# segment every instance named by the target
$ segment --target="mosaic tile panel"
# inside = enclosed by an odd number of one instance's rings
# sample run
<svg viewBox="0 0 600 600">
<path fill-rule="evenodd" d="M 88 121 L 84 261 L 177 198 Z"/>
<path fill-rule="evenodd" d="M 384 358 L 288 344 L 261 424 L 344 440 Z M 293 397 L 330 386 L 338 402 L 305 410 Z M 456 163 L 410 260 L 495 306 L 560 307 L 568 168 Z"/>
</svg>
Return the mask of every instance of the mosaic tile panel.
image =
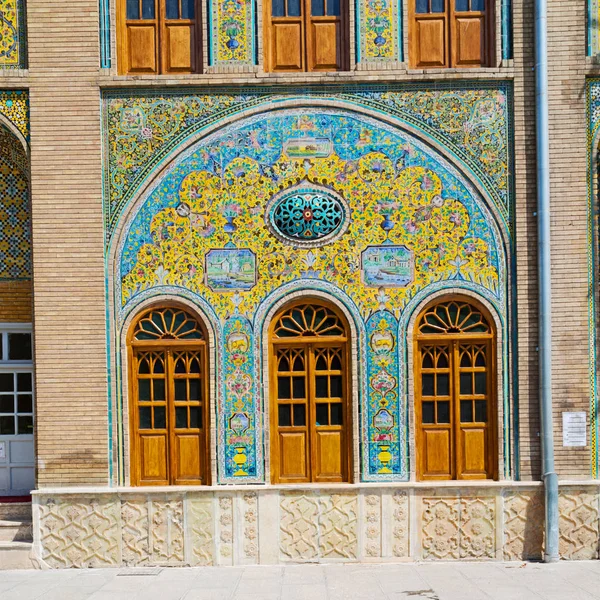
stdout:
<svg viewBox="0 0 600 600">
<path fill-rule="evenodd" d="M 359 36 L 358 62 L 392 62 L 402 60 L 401 40 L 399 34 L 402 3 L 391 0 L 360 0 L 357 4 Z"/>
<path fill-rule="evenodd" d="M 11 69 L 20 68 L 25 68 L 26 56 L 26 33 L 25 29 L 23 0 L 0 0 L 0 69 L 5 68 Z"/>
<path fill-rule="evenodd" d="M 0 124 L 0 280 L 17 280 L 30 279 L 32 275 L 31 236 L 31 220 L 28 183 L 29 179 L 28 158 L 19 140 Z"/>
<path fill-rule="evenodd" d="M 21 90 L 4 90 L 0 92 L 0 113 L 13 124 L 18 131 L 22 134 L 25 139 L 29 139 L 29 109 L 28 92 Z"/>
<path fill-rule="evenodd" d="M 215 89 L 210 95 L 199 89 L 158 93 L 104 92 L 104 130 L 107 162 L 105 166 L 105 211 L 107 239 L 112 235 L 120 214 L 131 198 L 154 172 L 158 164 L 186 140 L 211 125 L 249 109 L 259 107 L 269 110 L 274 105 L 288 99 L 299 105 L 321 100 L 374 111 L 415 128 L 425 136 L 441 144 L 473 171 L 496 203 L 499 211 L 509 220 L 512 202 L 511 158 L 512 154 L 512 92 L 509 84 L 455 85 L 437 84 L 435 90 L 416 85 L 387 87 L 373 86 L 367 88 L 356 86 L 294 90 L 283 93 L 278 89 L 265 88 L 244 90 L 243 94 L 233 89 Z M 361 146 L 370 144 L 369 138 L 361 138 Z"/>
<path fill-rule="evenodd" d="M 254 0 L 213 0 L 208 7 L 211 20 L 211 33 L 210 64 L 217 66 L 255 65 L 255 5 Z"/>
<path fill-rule="evenodd" d="M 506 265 L 499 228 L 477 192 L 453 166 L 415 138 L 371 118 L 334 109 L 298 109 L 258 115 L 224 128 L 191 147 L 156 181 L 132 214 L 120 243 L 120 262 L 115 289 L 120 318 L 154 289 L 173 294 L 190 293 L 212 309 L 221 323 L 223 348 L 219 382 L 219 481 L 263 480 L 262 437 L 257 386 L 262 377 L 262 356 L 258 343 L 265 310 L 279 293 L 323 285 L 353 313 L 356 327 L 366 334 L 368 352 L 359 349 L 360 362 L 366 361 L 368 384 L 359 377 L 359 399 L 362 410 L 361 439 L 369 450 L 363 457 L 363 476 L 375 480 L 403 479 L 407 477 L 405 421 L 406 401 L 400 394 L 401 365 L 397 337 L 398 319 L 420 295 L 436 286 L 465 287 L 485 296 L 503 311 L 505 305 Z M 343 198 L 352 215 L 346 232 L 333 242 L 316 248 L 293 245 L 273 234 L 266 221 L 265 206 L 273 196 L 300 183 L 324 187 Z M 364 251 L 369 251 L 369 276 L 375 283 L 365 285 Z"/>
</svg>

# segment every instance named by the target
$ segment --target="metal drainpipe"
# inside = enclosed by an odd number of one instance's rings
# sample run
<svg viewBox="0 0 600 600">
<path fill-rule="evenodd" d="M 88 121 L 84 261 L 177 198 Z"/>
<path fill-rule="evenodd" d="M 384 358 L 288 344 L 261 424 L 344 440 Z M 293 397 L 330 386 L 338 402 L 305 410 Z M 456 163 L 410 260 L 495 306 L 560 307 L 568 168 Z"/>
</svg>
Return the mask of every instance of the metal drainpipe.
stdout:
<svg viewBox="0 0 600 600">
<path fill-rule="evenodd" d="M 541 439 L 543 460 L 542 465 L 545 494 L 545 539 L 544 562 L 555 562 L 559 560 L 558 545 L 558 477 L 555 471 L 554 458 L 551 375 L 552 359 L 551 315 L 551 270 L 549 150 L 547 29 L 547 0 L 535 0 L 536 139 L 537 177 L 538 270 L 539 296 L 539 371 L 541 402 Z"/>
</svg>

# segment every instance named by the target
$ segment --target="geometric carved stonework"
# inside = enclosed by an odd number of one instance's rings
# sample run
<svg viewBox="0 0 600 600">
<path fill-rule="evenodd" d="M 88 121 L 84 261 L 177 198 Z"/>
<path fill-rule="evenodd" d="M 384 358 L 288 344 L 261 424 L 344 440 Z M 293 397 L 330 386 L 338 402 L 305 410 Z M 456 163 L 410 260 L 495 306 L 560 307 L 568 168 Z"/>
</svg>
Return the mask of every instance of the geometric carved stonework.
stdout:
<svg viewBox="0 0 600 600">
<path fill-rule="evenodd" d="M 422 499 L 422 559 L 438 559 L 495 558 L 496 537 L 495 512 L 495 498 L 491 497 L 438 497 Z"/>
<path fill-rule="evenodd" d="M 358 494 L 338 493 L 315 493 L 281 492 L 280 497 L 280 551 L 283 559 L 302 561 L 324 558 L 340 558 L 353 559 L 357 557 L 358 547 L 357 522 L 358 512 Z"/>
<path fill-rule="evenodd" d="M 392 551 L 394 557 L 409 557 L 409 518 L 408 495 L 406 491 L 396 491 L 393 495 L 393 544 Z"/>
<path fill-rule="evenodd" d="M 125 565 L 130 566 L 143 566 L 148 564 L 150 559 L 149 550 L 149 530 L 148 503 L 146 497 L 130 497 L 127 501 L 123 500 L 121 506 L 122 536 L 122 560 Z"/>
<path fill-rule="evenodd" d="M 256 563 L 258 559 L 258 525 L 257 521 L 258 505 L 257 494 L 254 492 L 243 493 L 242 499 L 243 513 L 243 548 L 244 556 L 250 564 Z"/>
<path fill-rule="evenodd" d="M 598 494 L 574 490 L 565 490 L 559 494 L 559 551 L 561 559 L 582 560 L 598 559 L 599 532 L 598 523 Z"/>
<path fill-rule="evenodd" d="M 100 496 L 89 499 L 76 497 L 48 498 L 39 507 L 39 517 L 40 521 L 39 532 L 42 551 L 42 558 L 48 566 L 55 568 L 77 567 L 75 568 L 116 566 L 120 564 L 119 549 L 119 504 L 117 496 Z"/>
<path fill-rule="evenodd" d="M 381 497 L 377 494 L 373 493 L 364 496 L 364 509 L 363 530 L 364 555 L 370 558 L 377 557 L 381 557 Z"/>
<path fill-rule="evenodd" d="M 188 496 L 187 505 L 188 514 L 187 518 L 190 535 L 190 543 L 191 547 L 190 558 L 190 564 L 194 566 L 208 566 L 214 564 L 214 521 L 212 495 L 205 494 L 194 497 Z"/>
<path fill-rule="evenodd" d="M 542 492 L 538 490 L 529 491 L 509 491 L 504 497 L 504 539 L 503 556 L 504 560 L 541 560 L 543 551 L 543 544 L 544 510 Z"/>
</svg>

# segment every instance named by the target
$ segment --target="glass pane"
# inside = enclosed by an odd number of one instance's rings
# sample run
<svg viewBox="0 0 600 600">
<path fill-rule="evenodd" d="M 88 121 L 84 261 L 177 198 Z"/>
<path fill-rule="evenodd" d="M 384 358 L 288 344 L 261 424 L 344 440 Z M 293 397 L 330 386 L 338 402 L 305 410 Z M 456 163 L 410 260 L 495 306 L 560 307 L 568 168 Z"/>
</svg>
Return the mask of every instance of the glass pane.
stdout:
<svg viewBox="0 0 600 600">
<path fill-rule="evenodd" d="M 293 404 L 293 412 L 294 426 L 306 426 L 305 404 Z"/>
<path fill-rule="evenodd" d="M 33 416 L 19 416 L 18 419 L 18 434 L 33 434 Z"/>
<path fill-rule="evenodd" d="M 183 19 L 188 19 L 193 20 L 195 15 L 195 4 L 194 0 L 182 0 L 181 4 L 181 8 L 182 12 L 181 17 Z"/>
<path fill-rule="evenodd" d="M 475 421 L 482 423 L 487 423 L 487 401 L 483 400 L 475 400 Z"/>
<path fill-rule="evenodd" d="M 192 401 L 198 401 L 202 400 L 201 389 L 201 381 L 198 379 L 190 379 L 189 382 L 190 395 L 189 400 Z"/>
<path fill-rule="evenodd" d="M 316 426 L 329 424 L 328 403 L 317 403 L 316 406 Z"/>
<path fill-rule="evenodd" d="M 161 379 L 157 379 L 153 381 L 154 389 L 154 401 L 165 401 L 165 380 Z"/>
<path fill-rule="evenodd" d="M 139 19 L 139 5 L 138 0 L 127 0 L 126 19 L 137 20 Z"/>
<path fill-rule="evenodd" d="M 330 406 L 330 425 L 343 425 L 343 405 L 340 403 L 331 403 Z"/>
<path fill-rule="evenodd" d="M 0 435 L 13 435 L 15 432 L 15 420 L 13 416 L 5 416 L 0 418 Z"/>
<path fill-rule="evenodd" d="M 335 398 L 341 398 L 343 394 L 342 375 L 334 375 L 330 377 L 330 397 Z"/>
<path fill-rule="evenodd" d="M 149 363 L 147 359 L 143 359 L 139 362 L 138 371 L 141 374 L 149 374 L 150 370 Z"/>
<path fill-rule="evenodd" d="M 200 364 L 198 359 L 192 359 L 190 363 L 190 367 L 189 372 L 195 374 L 199 374 L 200 372 Z"/>
<path fill-rule="evenodd" d="M 162 407 L 154 407 L 154 429 L 166 429 L 166 411 L 164 406 Z"/>
<path fill-rule="evenodd" d="M 475 374 L 475 394 L 486 394 L 486 372 L 480 372 Z"/>
<path fill-rule="evenodd" d="M 278 377 L 278 398 L 283 399 L 291 399 L 291 392 L 290 381 L 289 377 Z"/>
<path fill-rule="evenodd" d="M 26 394 L 17 396 L 17 413 L 33 413 L 33 397 L 29 394 Z M 1 410 L 0 408 L 0 412 L 4 412 Z"/>
<path fill-rule="evenodd" d="M 461 356 L 461 360 L 460 365 L 462 367 L 468 367 L 472 366 L 471 363 L 471 357 L 469 352 L 465 351 Z"/>
<path fill-rule="evenodd" d="M 151 407 L 139 407 L 139 413 L 140 429 L 152 429 L 151 420 Z"/>
<path fill-rule="evenodd" d="M 477 355 L 475 362 L 475 366 L 482 367 L 484 367 L 486 363 L 485 362 L 485 353 L 480 351 Z"/>
<path fill-rule="evenodd" d="M 327 0 L 327 15 L 332 16 L 340 16 L 341 12 L 340 11 L 340 0 Z"/>
<path fill-rule="evenodd" d="M 460 395 L 470 395 L 473 393 L 472 382 L 472 373 L 460 373 Z"/>
<path fill-rule="evenodd" d="M 442 352 L 438 355 L 437 362 L 437 367 L 440 368 L 448 368 L 448 359 L 446 354 Z"/>
<path fill-rule="evenodd" d="M 311 0 L 311 12 L 312 16 L 324 16 L 325 12 L 324 0 Z"/>
<path fill-rule="evenodd" d="M 422 367 L 425 368 L 429 369 L 434 367 L 433 362 L 431 355 L 427 353 L 423 355 L 422 360 Z"/>
<path fill-rule="evenodd" d="M 183 401 L 187 400 L 187 391 L 186 380 L 177 379 L 179 380 L 175 380 L 175 401 Z"/>
<path fill-rule="evenodd" d="M 291 405 L 287 404 L 279 404 L 279 417 L 278 422 L 280 426 L 284 427 L 291 426 Z"/>
<path fill-rule="evenodd" d="M 199 429 L 202 428 L 202 412 L 201 407 L 190 407 L 190 428 L 195 428 Z"/>
<path fill-rule="evenodd" d="M 155 7 L 154 0 L 142 0 L 142 19 L 155 19 Z"/>
<path fill-rule="evenodd" d="M 437 374 L 437 396 L 449 396 L 449 374 Z"/>
<path fill-rule="evenodd" d="M 32 377 L 31 373 L 17 373 L 17 390 L 22 392 L 23 391 L 32 391 Z"/>
<path fill-rule="evenodd" d="M 304 371 L 304 356 L 302 355 L 298 355 L 300 356 L 296 356 L 293 360 L 293 371 L 298 371 L 296 372 Z"/>
<path fill-rule="evenodd" d="M 462 423 L 469 423 L 473 422 L 473 406 L 471 400 L 462 400 L 460 403 L 460 418 Z"/>
<path fill-rule="evenodd" d="M 293 398 L 297 399 L 301 399 L 305 398 L 305 381 L 304 377 L 293 377 Z"/>
<path fill-rule="evenodd" d="M 435 403 L 431 401 L 422 402 L 422 422 L 427 424 L 431 424 L 435 423 Z"/>
<path fill-rule="evenodd" d="M 288 371 L 290 370 L 288 358 L 284 355 L 283 355 L 279 357 L 279 363 L 278 370 L 281 371 Z"/>
<path fill-rule="evenodd" d="M 178 0 L 166 0 L 166 19 L 179 19 L 179 4 Z"/>
<path fill-rule="evenodd" d="M 155 360 L 154 367 L 154 373 L 159 374 L 165 374 L 164 365 L 162 358 L 158 358 Z"/>
<path fill-rule="evenodd" d="M 9 348 L 8 356 L 9 360 L 32 360 L 31 338 L 31 334 L 25 333 L 8 334 Z"/>
<path fill-rule="evenodd" d="M 186 372 L 186 368 L 185 361 L 182 356 L 176 360 L 175 365 L 175 373 L 180 374 L 185 374 Z"/>
<path fill-rule="evenodd" d="M 434 374 L 422 374 L 422 396 L 434 396 Z"/>
<path fill-rule="evenodd" d="M 284 0 L 272 0 L 272 16 L 277 17 L 281 17 L 285 15 L 284 8 Z"/>
<path fill-rule="evenodd" d="M 484 12 L 485 10 L 485 0 L 471 0 L 471 10 L 473 11 L 477 11 Z"/>
<path fill-rule="evenodd" d="M 138 390 L 139 394 L 138 397 L 139 401 L 150 401 L 150 380 L 146 379 L 139 379 L 138 382 Z"/>
<path fill-rule="evenodd" d="M 328 398 L 328 376 L 316 376 L 315 381 L 316 379 L 316 398 Z"/>
<path fill-rule="evenodd" d="M 428 13 L 428 0 L 416 0 L 416 13 L 419 14 L 423 14 Z"/>
<path fill-rule="evenodd" d="M 14 395 L 0 395 L 0 413 L 14 413 Z"/>
<path fill-rule="evenodd" d="M 187 418 L 187 407 L 175 407 L 176 416 L 175 414 L 176 420 L 176 428 L 180 429 L 188 427 Z"/>
<path fill-rule="evenodd" d="M 431 0 L 431 12 L 434 13 L 443 13 L 445 10 L 445 1 L 443 0 Z"/>
<path fill-rule="evenodd" d="M 301 7 L 300 0 L 287 0 L 287 5 L 288 9 L 287 16 L 301 16 Z M 299 323 L 303 322 L 301 317 L 297 319 Z M 307 313 L 307 320 L 309 315 Z"/>
<path fill-rule="evenodd" d="M 443 401 L 441 402 L 437 402 L 437 423 L 450 423 L 450 403 L 447 401 Z"/>
<path fill-rule="evenodd" d="M 469 10 L 469 0 L 455 0 L 455 10 L 458 12 L 465 12 Z"/>
<path fill-rule="evenodd" d="M 10 392 L 14 391 L 14 377 L 13 373 L 0 373 L 0 392 Z"/>
<path fill-rule="evenodd" d="M 342 368 L 341 363 L 341 359 L 339 355 L 335 354 L 332 358 L 331 363 L 331 370 L 341 370 Z"/>
</svg>

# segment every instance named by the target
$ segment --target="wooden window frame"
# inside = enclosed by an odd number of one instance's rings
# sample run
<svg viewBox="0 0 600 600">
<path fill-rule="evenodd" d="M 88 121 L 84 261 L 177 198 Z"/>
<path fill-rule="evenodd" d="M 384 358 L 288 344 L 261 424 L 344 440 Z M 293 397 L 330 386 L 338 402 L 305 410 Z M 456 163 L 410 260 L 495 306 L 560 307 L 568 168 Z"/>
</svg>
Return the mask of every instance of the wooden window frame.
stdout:
<svg viewBox="0 0 600 600">
<path fill-rule="evenodd" d="M 129 327 L 127 342 L 129 397 L 130 469 L 130 482 L 131 486 L 210 485 L 211 481 L 210 438 L 211 431 L 210 374 L 209 346 L 207 330 L 202 320 L 187 307 L 173 303 L 166 303 L 148 307 L 138 314 Z M 139 420 L 137 362 L 136 353 L 145 351 L 164 351 L 168 363 L 165 367 L 165 402 L 167 413 L 167 423 L 175 423 L 175 397 L 174 393 L 175 379 L 172 369 L 174 352 L 183 351 L 199 351 L 203 354 L 200 366 L 203 370 L 201 379 L 203 400 L 202 429 L 204 433 L 204 442 L 201 446 L 199 459 L 200 471 L 203 475 L 202 480 L 182 480 L 175 482 L 176 465 L 177 461 L 174 442 L 174 427 L 167 425 L 168 449 L 168 461 L 166 466 L 167 480 L 141 481 L 141 453 L 139 441 Z M 145 317 L 155 311 L 165 309 L 180 310 L 186 313 L 196 321 L 203 336 L 203 340 L 150 340 L 138 341 L 133 339 L 137 325 Z"/>
<path fill-rule="evenodd" d="M 297 17 L 272 17 L 272 0 L 263 0 L 263 39 L 264 45 L 263 54 L 264 68 L 265 72 L 297 73 L 314 72 L 340 72 L 349 70 L 350 54 L 349 42 L 350 38 L 350 21 L 349 6 L 350 0 L 340 0 L 340 60 L 340 65 L 339 69 L 321 68 L 310 68 L 314 62 L 313 36 L 311 22 L 331 22 L 332 16 L 311 16 L 312 0 L 300 0 L 301 15 Z M 299 68 L 276 68 L 273 62 L 273 54 L 274 32 L 273 21 L 284 23 L 286 19 L 293 19 L 301 26 L 301 64 Z M 325 7 L 328 0 L 323 0 Z"/>
<path fill-rule="evenodd" d="M 334 304 L 320 298 L 301 298 L 290 302 L 279 308 L 275 314 L 268 329 L 269 349 L 268 360 L 269 382 L 270 460 L 270 475 L 272 484 L 292 484 L 353 483 L 353 424 L 351 375 L 352 353 L 349 323 L 343 314 Z M 309 430 L 307 449 L 307 469 L 310 477 L 288 478 L 281 480 L 280 468 L 281 452 L 279 441 L 278 406 L 278 375 L 276 349 L 280 347 L 304 347 L 312 349 L 306 355 L 311 364 L 306 369 L 306 379 L 308 383 L 306 393 L 306 405 L 308 409 L 305 427 Z M 314 387 L 314 376 L 315 370 L 313 346 L 323 347 L 332 346 L 341 346 L 343 353 L 343 417 L 342 454 L 341 458 L 342 474 L 341 480 L 314 475 L 317 462 L 316 433 L 316 393 Z M 345 336 L 302 336 L 297 338 L 291 337 L 275 339 L 274 330 L 281 316 L 296 307 L 305 305 L 324 307 L 335 313 L 344 327 Z"/>
<path fill-rule="evenodd" d="M 444 0 L 447 9 L 442 13 L 416 13 L 416 0 L 408 0 L 408 60 L 410 69 L 453 69 L 490 68 L 496 65 L 495 51 L 496 47 L 496 0 L 485 0 L 486 6 L 486 11 L 455 11 L 455 0 Z M 443 15 L 445 22 L 445 60 L 443 64 L 420 65 L 417 63 L 418 49 L 417 14 L 421 20 L 431 20 Z M 485 21 L 482 31 L 484 36 L 483 64 L 457 64 L 458 60 L 456 47 L 458 38 L 456 23 L 462 14 L 474 17 L 482 17 Z"/>
<path fill-rule="evenodd" d="M 424 307 L 415 321 L 414 334 L 413 368 L 415 452 L 416 481 L 457 480 L 498 480 L 499 464 L 498 439 L 498 412 L 497 334 L 494 320 L 485 306 L 471 297 L 457 296 L 444 296 L 435 300 Z M 461 343 L 487 345 L 490 360 L 486 368 L 486 395 L 489 400 L 488 430 L 489 434 L 485 457 L 490 476 L 484 477 L 459 472 L 458 465 L 462 464 L 464 458 L 460 444 L 456 444 L 461 426 L 460 413 L 460 402 L 458 348 Z M 422 419 L 422 371 L 421 352 L 422 346 L 449 346 L 451 355 L 449 364 L 450 410 L 451 419 L 450 426 L 451 434 L 450 469 L 449 476 L 425 474 L 424 462 L 425 458 Z M 489 328 L 489 333 L 425 334 L 419 333 L 419 327 L 426 313 L 432 308 L 452 301 L 468 304 L 481 313 Z"/>
<path fill-rule="evenodd" d="M 127 19 L 127 0 L 117 0 L 116 6 L 117 50 L 117 66 L 119 75 L 176 75 L 201 74 L 203 69 L 202 26 L 203 16 L 202 12 L 203 6 L 202 0 L 194 0 L 194 19 L 166 19 L 166 0 L 155 0 L 155 19 L 141 19 L 131 20 Z M 156 69 L 130 70 L 130 64 L 131 58 L 128 49 L 128 27 L 143 27 L 145 23 L 154 28 L 156 46 L 154 54 Z M 167 41 L 171 27 L 192 26 L 193 42 L 190 54 L 192 64 L 191 69 L 171 69 L 167 67 L 169 61 Z"/>
</svg>

